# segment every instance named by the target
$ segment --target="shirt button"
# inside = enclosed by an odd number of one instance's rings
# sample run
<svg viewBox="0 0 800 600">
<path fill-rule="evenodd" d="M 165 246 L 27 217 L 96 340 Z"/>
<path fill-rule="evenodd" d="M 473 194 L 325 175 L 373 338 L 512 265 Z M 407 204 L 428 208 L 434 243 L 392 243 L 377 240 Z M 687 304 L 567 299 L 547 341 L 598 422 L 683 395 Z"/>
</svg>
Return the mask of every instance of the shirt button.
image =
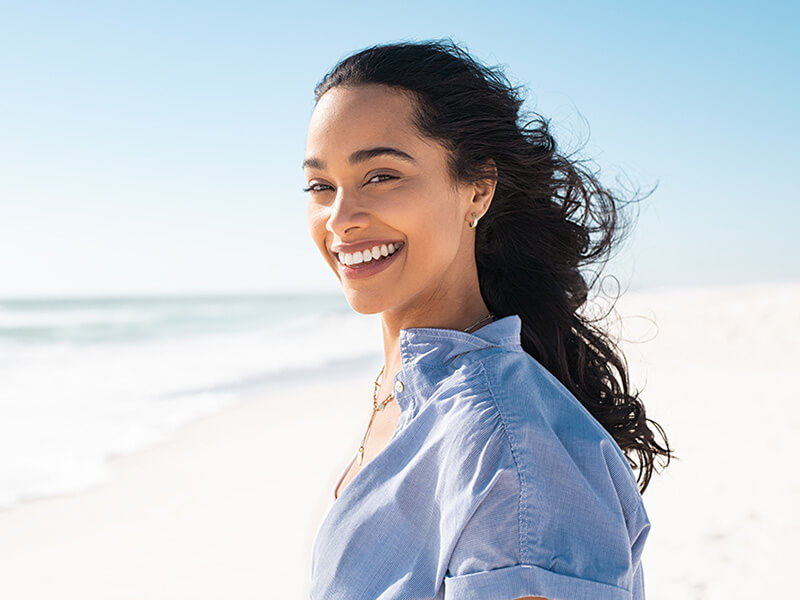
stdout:
<svg viewBox="0 0 800 600">
<path fill-rule="evenodd" d="M 403 382 L 399 379 L 397 379 L 394 385 L 394 389 L 395 393 L 400 393 L 404 390 L 404 386 Z"/>
</svg>

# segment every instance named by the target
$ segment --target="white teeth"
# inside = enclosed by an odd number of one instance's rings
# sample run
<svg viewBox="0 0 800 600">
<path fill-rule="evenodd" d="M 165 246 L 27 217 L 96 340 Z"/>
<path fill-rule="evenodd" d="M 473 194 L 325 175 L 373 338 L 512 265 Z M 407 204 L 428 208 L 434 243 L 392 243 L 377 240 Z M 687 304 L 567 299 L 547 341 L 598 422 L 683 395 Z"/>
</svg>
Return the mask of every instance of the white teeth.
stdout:
<svg viewBox="0 0 800 600">
<path fill-rule="evenodd" d="M 337 256 L 340 263 L 346 265 L 353 265 L 380 259 L 392 254 L 402 246 L 400 244 L 396 245 L 391 243 L 387 245 L 375 246 L 370 249 L 366 249 L 352 253 L 338 252 Z"/>
</svg>

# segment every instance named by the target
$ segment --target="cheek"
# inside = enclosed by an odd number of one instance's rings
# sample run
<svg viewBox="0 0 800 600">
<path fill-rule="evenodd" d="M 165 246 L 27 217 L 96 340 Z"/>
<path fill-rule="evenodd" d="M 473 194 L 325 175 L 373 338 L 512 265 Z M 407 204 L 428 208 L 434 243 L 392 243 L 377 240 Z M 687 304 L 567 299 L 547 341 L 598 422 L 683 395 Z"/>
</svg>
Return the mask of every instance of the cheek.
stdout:
<svg viewBox="0 0 800 600">
<path fill-rule="evenodd" d="M 451 211 L 433 207 L 429 205 L 428 209 L 417 215 L 405 230 L 409 232 L 409 258 L 413 260 L 415 267 L 419 273 L 433 274 L 437 276 L 441 275 L 443 270 L 451 265 L 458 251 L 459 239 L 458 222 Z"/>
<path fill-rule="evenodd" d="M 456 201 L 443 190 L 440 195 L 429 198 L 426 209 L 421 217 L 418 228 L 424 235 L 425 242 L 431 250 L 435 249 L 438 255 L 451 255 L 459 243 L 462 218 Z"/>
<path fill-rule="evenodd" d="M 309 232 L 312 239 L 319 249 L 324 252 L 325 246 L 325 240 L 327 231 L 325 226 L 326 218 L 324 211 L 317 204 L 309 203 L 307 210 L 307 223 Z"/>
</svg>

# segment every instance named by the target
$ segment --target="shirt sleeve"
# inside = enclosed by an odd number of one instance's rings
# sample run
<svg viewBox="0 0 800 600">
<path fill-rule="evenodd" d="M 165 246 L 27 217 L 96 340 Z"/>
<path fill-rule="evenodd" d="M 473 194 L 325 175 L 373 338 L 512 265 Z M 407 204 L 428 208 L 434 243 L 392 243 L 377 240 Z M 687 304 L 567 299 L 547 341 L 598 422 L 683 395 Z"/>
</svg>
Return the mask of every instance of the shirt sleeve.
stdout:
<svg viewBox="0 0 800 600">
<path fill-rule="evenodd" d="M 444 580 L 444 600 L 511 600 L 526 596 L 540 596 L 553 600 L 573 600 L 587 598 L 595 600 L 628 600 L 642 597 L 634 591 L 641 582 L 640 552 L 650 525 L 643 514 L 638 522 L 626 523 L 619 500 L 592 484 L 578 468 L 553 460 L 548 484 L 522 494 L 519 472 L 516 468 L 506 469 L 497 477 L 491 490 L 483 497 L 462 531 L 455 545 Z M 634 531 L 635 539 L 631 542 L 630 531 Z"/>
</svg>

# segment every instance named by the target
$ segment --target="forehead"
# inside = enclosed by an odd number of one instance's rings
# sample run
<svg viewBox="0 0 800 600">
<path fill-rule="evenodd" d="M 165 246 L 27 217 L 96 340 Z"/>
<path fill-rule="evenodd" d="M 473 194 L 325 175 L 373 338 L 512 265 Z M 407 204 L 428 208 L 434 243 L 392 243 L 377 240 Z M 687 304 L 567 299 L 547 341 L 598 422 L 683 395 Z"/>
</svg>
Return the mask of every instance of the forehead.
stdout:
<svg viewBox="0 0 800 600">
<path fill-rule="evenodd" d="M 367 146 L 379 146 L 404 144 L 415 145 L 422 142 L 412 121 L 415 104 L 411 94 L 383 85 L 370 84 L 351 87 L 335 87 L 324 94 L 317 103 L 310 120 L 306 147 L 306 155 L 348 154 L 353 150 Z"/>
</svg>

